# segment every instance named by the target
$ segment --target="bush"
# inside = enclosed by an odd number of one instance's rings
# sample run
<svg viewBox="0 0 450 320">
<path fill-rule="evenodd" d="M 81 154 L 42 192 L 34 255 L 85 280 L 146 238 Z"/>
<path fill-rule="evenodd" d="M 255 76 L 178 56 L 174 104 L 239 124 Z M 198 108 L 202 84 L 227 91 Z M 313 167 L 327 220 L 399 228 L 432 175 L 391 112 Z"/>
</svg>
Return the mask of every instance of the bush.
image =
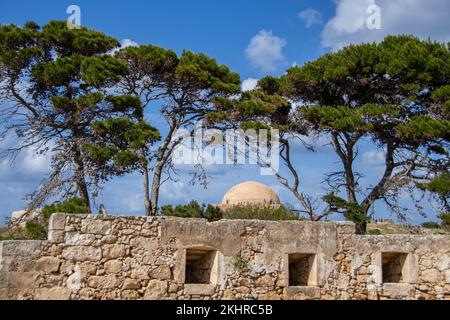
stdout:
<svg viewBox="0 0 450 320">
<path fill-rule="evenodd" d="M 447 228 L 450 228 L 450 213 L 443 213 L 438 216 L 441 221 L 442 225 Z"/>
<path fill-rule="evenodd" d="M 439 223 L 431 221 L 427 222 L 422 223 L 422 227 L 429 229 L 438 229 L 442 226 Z"/>
<path fill-rule="evenodd" d="M 380 229 L 370 229 L 368 230 L 367 230 L 366 234 L 369 235 L 381 235 L 382 233 Z"/>
<path fill-rule="evenodd" d="M 235 270 L 242 270 L 247 268 L 248 266 L 249 261 L 241 256 L 242 255 L 238 254 L 234 256 L 233 257 L 232 264 Z"/>
<path fill-rule="evenodd" d="M 200 218 L 202 214 L 202 208 L 198 203 L 198 202 L 194 200 L 189 203 L 190 204 L 184 205 L 177 205 L 175 208 L 171 205 L 166 205 L 161 207 L 160 211 L 161 215 L 168 216 L 180 217 L 189 218 Z"/>
<path fill-rule="evenodd" d="M 202 217 L 208 220 L 209 221 L 217 221 L 223 218 L 223 214 L 221 210 L 217 207 L 216 206 L 208 205 L 204 211 L 202 215 Z"/>
<path fill-rule="evenodd" d="M 296 212 L 283 206 L 276 208 L 269 206 L 242 205 L 241 205 L 231 207 L 225 211 L 223 215 L 225 219 L 244 219 L 267 220 L 301 220 Z"/>
<path fill-rule="evenodd" d="M 60 213 L 88 213 L 89 209 L 83 200 L 79 198 L 73 198 L 61 203 L 56 203 L 49 205 L 44 206 L 42 210 L 42 214 L 43 218 L 47 220 L 50 218 L 51 214 L 59 212 Z"/>
<path fill-rule="evenodd" d="M 25 226 L 25 230 L 27 239 L 34 240 L 45 240 L 47 237 L 47 228 L 42 224 L 38 222 L 31 220 L 33 221 L 27 221 Z"/>
<path fill-rule="evenodd" d="M 88 213 L 89 209 L 83 200 L 79 198 L 72 198 L 68 200 L 60 203 L 55 203 L 48 205 L 44 206 L 41 212 L 40 219 L 37 221 L 32 220 L 27 222 L 25 226 L 25 232 L 27 239 L 34 240 L 44 240 L 47 238 L 48 226 L 48 222 L 52 214 L 57 212 L 62 213 Z"/>
</svg>

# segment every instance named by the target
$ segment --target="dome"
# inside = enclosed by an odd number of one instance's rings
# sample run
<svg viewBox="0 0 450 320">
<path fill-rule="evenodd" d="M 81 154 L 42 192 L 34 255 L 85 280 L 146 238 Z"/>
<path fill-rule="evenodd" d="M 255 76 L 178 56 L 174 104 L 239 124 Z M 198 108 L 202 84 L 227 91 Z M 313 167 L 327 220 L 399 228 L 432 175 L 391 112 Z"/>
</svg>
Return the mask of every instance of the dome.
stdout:
<svg viewBox="0 0 450 320">
<path fill-rule="evenodd" d="M 236 185 L 229 189 L 225 194 L 222 201 L 222 205 L 228 205 L 251 204 L 280 204 L 280 200 L 277 194 L 269 187 L 261 183 L 252 181 L 248 181 Z"/>
</svg>

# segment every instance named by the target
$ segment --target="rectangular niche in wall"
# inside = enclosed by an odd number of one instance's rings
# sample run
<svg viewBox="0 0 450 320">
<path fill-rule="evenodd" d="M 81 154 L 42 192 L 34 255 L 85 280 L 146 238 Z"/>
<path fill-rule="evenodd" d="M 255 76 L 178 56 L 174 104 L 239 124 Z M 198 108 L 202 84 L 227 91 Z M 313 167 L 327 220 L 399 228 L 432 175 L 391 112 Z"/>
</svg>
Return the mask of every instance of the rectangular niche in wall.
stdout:
<svg viewBox="0 0 450 320">
<path fill-rule="evenodd" d="M 406 273 L 407 271 L 406 265 L 406 261 L 408 257 L 408 253 L 394 252 L 382 252 L 382 279 L 383 283 L 404 283 L 408 282 Z"/>
<path fill-rule="evenodd" d="M 213 250 L 192 248 L 190 249 L 186 249 L 185 281 L 185 283 L 190 284 L 216 284 L 218 276 L 218 258 L 217 251 Z"/>
<path fill-rule="evenodd" d="M 288 255 L 289 265 L 289 286 L 317 286 L 316 275 L 316 255 L 307 253 L 294 253 Z"/>
</svg>

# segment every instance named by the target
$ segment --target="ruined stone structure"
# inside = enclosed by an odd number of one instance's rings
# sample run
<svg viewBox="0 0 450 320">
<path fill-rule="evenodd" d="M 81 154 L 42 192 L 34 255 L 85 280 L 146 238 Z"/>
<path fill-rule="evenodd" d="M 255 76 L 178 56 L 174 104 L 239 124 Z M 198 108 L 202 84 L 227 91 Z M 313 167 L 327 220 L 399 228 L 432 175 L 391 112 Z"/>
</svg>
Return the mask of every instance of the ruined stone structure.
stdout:
<svg viewBox="0 0 450 320">
<path fill-rule="evenodd" d="M 246 220 L 226 220 L 210 223 L 202 219 L 130 217 L 54 214 L 50 220 L 48 241 L 0 241 L 0 299 L 247 299 L 450 299 L 450 237 L 442 235 L 355 235 L 353 223 L 347 222 L 264 221 Z"/>
</svg>

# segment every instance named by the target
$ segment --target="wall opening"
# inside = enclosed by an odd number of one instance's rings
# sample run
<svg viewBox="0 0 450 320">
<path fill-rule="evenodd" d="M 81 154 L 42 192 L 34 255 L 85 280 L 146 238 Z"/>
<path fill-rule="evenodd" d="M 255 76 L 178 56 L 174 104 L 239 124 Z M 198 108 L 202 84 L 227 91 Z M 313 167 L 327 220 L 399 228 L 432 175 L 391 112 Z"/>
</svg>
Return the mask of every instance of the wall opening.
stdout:
<svg viewBox="0 0 450 320">
<path fill-rule="evenodd" d="M 217 251 L 213 250 L 203 249 L 196 249 L 187 249 L 186 252 L 185 277 L 185 283 L 192 284 L 214 284 L 217 280 Z"/>
<path fill-rule="evenodd" d="M 316 276 L 315 267 L 315 254 L 294 253 L 288 255 L 289 265 L 289 286 L 312 286 L 316 285 L 315 276 Z"/>
<path fill-rule="evenodd" d="M 382 279 L 383 283 L 403 283 L 407 282 L 406 277 L 405 271 L 406 273 L 405 263 L 408 256 L 408 253 L 390 252 L 382 252 Z"/>
</svg>

